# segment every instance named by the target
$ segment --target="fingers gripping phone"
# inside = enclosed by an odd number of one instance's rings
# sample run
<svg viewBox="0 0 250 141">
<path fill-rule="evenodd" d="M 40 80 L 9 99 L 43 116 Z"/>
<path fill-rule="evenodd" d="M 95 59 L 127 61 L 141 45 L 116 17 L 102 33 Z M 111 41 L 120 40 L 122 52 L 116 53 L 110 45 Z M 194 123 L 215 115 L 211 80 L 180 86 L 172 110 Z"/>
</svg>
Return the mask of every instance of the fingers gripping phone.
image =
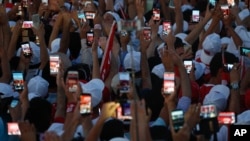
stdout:
<svg viewBox="0 0 250 141">
<path fill-rule="evenodd" d="M 130 120 L 132 119 L 130 105 L 131 107 L 131 105 L 130 101 L 126 100 L 125 101 L 121 101 L 120 104 L 119 108 L 118 106 L 116 113 L 117 111 L 117 118 L 121 120 Z"/>
</svg>

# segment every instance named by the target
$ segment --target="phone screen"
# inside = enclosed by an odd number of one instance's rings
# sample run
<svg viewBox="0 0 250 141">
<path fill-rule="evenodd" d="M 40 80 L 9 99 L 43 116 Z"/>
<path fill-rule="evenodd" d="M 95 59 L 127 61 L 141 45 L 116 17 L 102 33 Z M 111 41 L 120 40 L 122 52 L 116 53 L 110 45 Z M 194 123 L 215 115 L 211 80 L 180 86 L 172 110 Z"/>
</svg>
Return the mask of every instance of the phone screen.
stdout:
<svg viewBox="0 0 250 141">
<path fill-rule="evenodd" d="M 23 55 L 26 57 L 31 57 L 32 55 L 32 53 L 29 42 L 24 42 L 20 44 L 22 45 L 21 46 L 23 53 Z"/>
<path fill-rule="evenodd" d="M 229 6 L 227 5 L 221 5 L 221 9 L 223 13 L 224 17 L 224 18 L 228 16 L 229 14 Z"/>
<path fill-rule="evenodd" d="M 236 122 L 235 113 L 233 112 L 220 112 L 217 118 L 218 118 L 218 123 L 221 124 L 234 124 Z"/>
<path fill-rule="evenodd" d="M 160 19 L 160 9 L 158 8 L 153 8 L 153 20 L 155 21 L 159 21 Z"/>
<path fill-rule="evenodd" d="M 50 58 L 50 74 L 52 74 L 53 75 L 58 73 L 59 69 L 59 56 L 57 55 L 51 55 Z"/>
<path fill-rule="evenodd" d="M 18 105 L 19 101 L 18 99 L 13 99 L 11 102 L 10 107 L 13 108 L 14 108 Z"/>
<path fill-rule="evenodd" d="M 191 72 L 193 64 L 192 60 L 184 60 L 184 66 L 186 69 L 188 74 Z"/>
<path fill-rule="evenodd" d="M 22 6 L 24 7 L 28 7 L 28 0 L 22 0 Z"/>
<path fill-rule="evenodd" d="M 163 29 L 162 34 L 164 35 L 168 35 L 171 31 L 171 22 L 169 21 L 164 21 L 163 24 Z"/>
<path fill-rule="evenodd" d="M 87 43 L 86 41 L 87 46 L 91 47 L 93 43 L 94 39 L 94 33 L 91 31 L 90 31 L 86 33 L 87 35 Z"/>
<path fill-rule="evenodd" d="M 231 7 L 235 6 L 235 1 L 233 0 L 227 0 L 227 4 Z"/>
<path fill-rule="evenodd" d="M 131 105 L 130 101 L 126 100 L 127 101 L 120 102 L 120 105 L 117 109 L 117 118 L 121 120 L 130 120 L 132 119 L 130 107 Z"/>
<path fill-rule="evenodd" d="M 141 30 L 141 24 L 140 20 L 120 20 L 122 21 L 118 21 L 117 24 L 117 30 L 120 31 L 124 30 L 125 31 L 130 32 L 135 30 L 139 30 L 137 31 Z"/>
<path fill-rule="evenodd" d="M 201 107 L 200 112 L 200 116 L 204 119 L 214 118 L 217 117 L 217 111 L 215 105 L 204 105 L 202 106 Z"/>
<path fill-rule="evenodd" d="M 7 123 L 8 129 L 8 135 L 21 135 L 21 133 L 17 122 L 9 122 Z"/>
<path fill-rule="evenodd" d="M 78 72 L 76 71 L 69 71 L 67 75 L 67 83 L 69 87 L 69 92 L 76 92 L 77 91 L 78 83 Z"/>
<path fill-rule="evenodd" d="M 164 83 L 163 81 L 164 85 L 163 83 L 164 94 L 172 94 L 175 90 L 175 76 L 174 72 L 165 72 L 164 75 Z"/>
<path fill-rule="evenodd" d="M 78 19 L 79 19 L 81 23 L 86 22 L 86 18 L 84 13 L 82 12 L 78 12 Z"/>
<path fill-rule="evenodd" d="M 40 15 L 38 14 L 33 14 L 32 17 L 33 26 L 38 29 L 40 24 Z"/>
<path fill-rule="evenodd" d="M 193 10 L 192 13 L 192 22 L 196 23 L 200 21 L 200 14 L 199 10 Z"/>
<path fill-rule="evenodd" d="M 170 0 L 169 3 L 169 7 L 171 8 L 175 8 L 174 1 L 175 0 Z"/>
<path fill-rule="evenodd" d="M 145 40 L 151 40 L 151 28 L 149 27 L 144 27 L 143 31 L 143 35 Z"/>
<path fill-rule="evenodd" d="M 183 127 L 184 121 L 184 112 L 181 110 L 175 110 L 171 112 L 171 116 L 173 124 L 174 130 L 177 131 Z"/>
<path fill-rule="evenodd" d="M 23 73 L 21 72 L 12 72 L 13 80 L 13 82 L 14 90 L 18 91 L 22 91 L 24 88 L 24 84 Z"/>
<path fill-rule="evenodd" d="M 209 0 L 209 1 L 211 8 L 214 8 L 216 4 L 216 0 Z"/>
<path fill-rule="evenodd" d="M 233 66 L 233 64 L 225 64 L 224 67 L 224 71 L 226 72 L 230 72 L 232 70 Z"/>
<path fill-rule="evenodd" d="M 94 19 L 95 17 L 95 12 L 89 11 L 87 12 L 85 12 L 86 19 Z"/>
<path fill-rule="evenodd" d="M 129 72 L 119 72 L 119 76 L 120 86 L 120 93 L 128 93 L 130 89 L 129 79 L 130 80 Z"/>
<path fill-rule="evenodd" d="M 33 21 L 23 21 L 22 28 L 26 28 L 25 29 L 33 27 Z"/>
<path fill-rule="evenodd" d="M 42 0 L 42 3 L 48 5 L 48 0 Z"/>
<path fill-rule="evenodd" d="M 244 56 L 248 56 L 248 55 L 250 52 L 250 48 L 246 47 L 240 47 L 240 55 Z"/>
<path fill-rule="evenodd" d="M 91 114 L 91 94 L 86 93 L 82 93 L 80 96 L 80 114 L 83 115 L 87 115 Z"/>
</svg>

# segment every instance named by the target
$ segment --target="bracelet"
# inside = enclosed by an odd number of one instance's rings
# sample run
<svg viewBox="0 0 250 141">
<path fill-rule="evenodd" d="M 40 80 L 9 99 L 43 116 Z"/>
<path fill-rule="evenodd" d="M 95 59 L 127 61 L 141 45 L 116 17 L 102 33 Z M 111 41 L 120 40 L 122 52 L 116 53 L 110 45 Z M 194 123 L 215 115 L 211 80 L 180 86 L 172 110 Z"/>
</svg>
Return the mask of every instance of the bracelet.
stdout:
<svg viewBox="0 0 250 141">
<path fill-rule="evenodd" d="M 76 103 L 69 103 L 68 102 L 67 107 L 66 113 L 72 113 L 74 110 L 76 106 Z"/>
</svg>

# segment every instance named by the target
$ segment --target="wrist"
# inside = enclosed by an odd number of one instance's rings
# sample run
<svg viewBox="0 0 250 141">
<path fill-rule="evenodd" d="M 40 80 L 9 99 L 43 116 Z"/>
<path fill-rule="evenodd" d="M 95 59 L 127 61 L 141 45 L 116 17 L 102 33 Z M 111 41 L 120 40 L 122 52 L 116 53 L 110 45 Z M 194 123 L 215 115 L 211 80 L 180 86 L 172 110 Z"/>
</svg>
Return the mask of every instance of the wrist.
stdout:
<svg viewBox="0 0 250 141">
<path fill-rule="evenodd" d="M 239 90 L 240 87 L 239 82 L 240 81 L 234 81 L 230 83 L 230 89 L 233 90 Z"/>
<path fill-rule="evenodd" d="M 67 107 L 66 112 L 68 113 L 72 113 L 74 110 L 76 106 L 76 103 L 74 102 L 69 102 L 71 103 L 67 103 Z"/>
</svg>

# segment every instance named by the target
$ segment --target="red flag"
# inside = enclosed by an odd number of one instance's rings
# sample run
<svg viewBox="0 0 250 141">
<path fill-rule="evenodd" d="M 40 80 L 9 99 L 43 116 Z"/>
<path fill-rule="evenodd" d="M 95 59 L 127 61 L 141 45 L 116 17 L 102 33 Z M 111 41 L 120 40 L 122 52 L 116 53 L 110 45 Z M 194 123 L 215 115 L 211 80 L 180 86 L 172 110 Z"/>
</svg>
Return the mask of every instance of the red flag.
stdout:
<svg viewBox="0 0 250 141">
<path fill-rule="evenodd" d="M 105 80 L 107 77 L 110 71 L 111 65 L 110 67 L 111 61 L 111 53 L 113 45 L 113 43 L 116 27 L 116 22 L 113 22 L 109 35 L 105 49 L 103 58 L 100 69 L 100 76 L 103 81 L 105 81 Z"/>
</svg>

